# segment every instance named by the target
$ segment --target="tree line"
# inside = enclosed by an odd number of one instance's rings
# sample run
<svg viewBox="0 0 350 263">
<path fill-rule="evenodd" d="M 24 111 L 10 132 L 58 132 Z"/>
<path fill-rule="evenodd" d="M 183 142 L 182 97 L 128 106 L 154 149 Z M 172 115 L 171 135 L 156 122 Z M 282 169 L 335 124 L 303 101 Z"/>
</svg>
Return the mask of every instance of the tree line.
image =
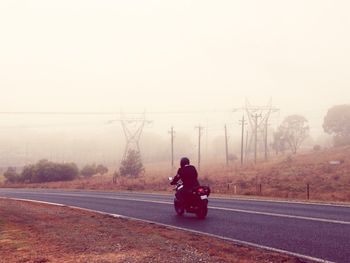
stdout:
<svg viewBox="0 0 350 263">
<path fill-rule="evenodd" d="M 80 171 L 78 167 L 74 162 L 68 163 L 58 163 L 50 161 L 45 159 L 41 160 L 34 164 L 30 164 L 23 167 L 22 171 L 18 173 L 14 167 L 9 167 L 4 173 L 5 180 L 9 183 L 38 183 L 60 181 L 70 181 L 78 178 L 79 177 L 90 177 L 96 174 L 104 174 L 108 172 L 108 168 L 102 165 L 97 165 L 93 164 L 84 166 Z"/>
<path fill-rule="evenodd" d="M 288 149 L 292 151 L 292 153 L 296 153 L 302 143 L 309 135 L 309 128 L 307 119 L 300 115 L 291 115 L 286 117 L 273 135 L 273 140 L 272 147 L 278 155 L 279 152 L 284 152 Z M 334 146 L 350 145 L 350 104 L 346 104 L 344 105 L 337 105 L 329 109 L 324 119 L 323 126 L 323 130 L 327 133 L 333 136 L 333 140 Z M 316 150 L 321 147 L 315 144 L 314 149 Z"/>
<path fill-rule="evenodd" d="M 21 172 L 17 174 L 16 168 L 10 167 L 5 171 L 4 176 L 7 183 L 39 183 L 59 181 L 70 181 L 80 177 L 87 178 L 100 173 L 102 175 L 108 172 L 108 168 L 101 164 L 98 165 L 94 164 L 86 164 L 80 171 L 76 164 L 72 162 L 70 163 L 57 163 L 43 159 L 34 164 L 31 164 L 24 166 Z M 139 152 L 134 150 L 129 150 L 126 157 L 122 162 L 118 172 L 113 173 L 115 178 L 121 176 L 131 178 L 136 178 L 145 171 L 142 162 L 141 157 Z"/>
</svg>

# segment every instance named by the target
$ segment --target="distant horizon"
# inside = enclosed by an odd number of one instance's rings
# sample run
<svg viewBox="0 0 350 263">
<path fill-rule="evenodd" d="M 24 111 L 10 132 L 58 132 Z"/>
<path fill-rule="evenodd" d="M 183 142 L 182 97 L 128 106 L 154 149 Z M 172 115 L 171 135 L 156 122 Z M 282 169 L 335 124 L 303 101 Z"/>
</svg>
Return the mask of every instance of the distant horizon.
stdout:
<svg viewBox="0 0 350 263">
<path fill-rule="evenodd" d="M 350 37 L 348 33 L 350 24 L 350 2 L 345 0 L 333 1 L 324 0 L 294 1 L 259 0 L 214 2 L 205 0 L 177 1 L 119 1 L 73 0 L 51 1 L 43 0 L 21 1 L 2 0 L 0 4 L 0 28 L 2 35 L 0 46 L 0 143 L 17 156 L 29 156 L 31 151 L 40 156 L 44 150 L 62 158 L 62 152 L 74 152 L 79 158 L 81 151 L 90 158 L 95 146 L 100 157 L 107 152 L 113 156 L 124 149 L 125 139 L 121 124 L 115 122 L 124 111 L 124 118 L 141 118 L 144 111 L 146 120 L 154 121 L 145 125 L 143 135 L 148 134 L 153 141 L 147 145 L 150 156 L 165 155 L 169 146 L 169 129 L 173 126 L 177 134 L 185 134 L 183 150 L 195 152 L 198 133 L 195 127 L 201 126 L 205 127 L 203 138 L 208 152 L 216 147 L 219 153 L 226 124 L 231 142 L 240 140 L 240 123 L 243 112 L 233 110 L 250 105 L 280 109 L 269 117 L 268 142 L 272 140 L 272 133 L 288 115 L 296 114 L 304 116 L 308 121 L 312 142 L 329 140 L 329 136 L 322 131 L 323 119 L 331 107 L 350 103 Z M 83 138 L 89 138 L 89 151 L 81 141 L 79 146 L 65 145 L 65 139 L 72 143 Z M 5 160 L 9 152 L 0 149 L 0 154 Z M 36 140 L 44 142 L 43 148 L 37 146 Z M 99 141 L 105 135 L 110 141 Z M 162 153 L 155 152 L 157 147 Z M 64 146 L 69 149 L 59 149 Z"/>
</svg>

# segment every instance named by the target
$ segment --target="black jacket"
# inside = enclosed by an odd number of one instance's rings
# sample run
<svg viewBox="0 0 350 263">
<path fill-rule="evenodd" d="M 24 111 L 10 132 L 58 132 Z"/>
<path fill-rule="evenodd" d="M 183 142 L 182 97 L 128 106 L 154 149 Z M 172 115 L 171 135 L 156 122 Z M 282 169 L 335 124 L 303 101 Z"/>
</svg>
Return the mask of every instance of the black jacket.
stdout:
<svg viewBox="0 0 350 263">
<path fill-rule="evenodd" d="M 179 168 L 176 175 L 172 181 L 171 184 L 174 185 L 180 180 L 182 181 L 184 186 L 184 190 L 190 191 L 199 186 L 198 178 L 198 174 L 195 167 L 191 165 L 186 165 L 186 166 Z"/>
</svg>

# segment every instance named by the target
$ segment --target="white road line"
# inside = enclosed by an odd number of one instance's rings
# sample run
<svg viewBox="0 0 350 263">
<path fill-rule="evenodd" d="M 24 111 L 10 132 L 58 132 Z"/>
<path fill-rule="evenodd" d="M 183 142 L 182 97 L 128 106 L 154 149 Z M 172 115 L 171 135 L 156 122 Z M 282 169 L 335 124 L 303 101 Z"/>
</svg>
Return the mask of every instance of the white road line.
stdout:
<svg viewBox="0 0 350 263">
<path fill-rule="evenodd" d="M 2 199 L 8 199 L 45 204 L 71 208 L 86 211 L 97 213 L 104 215 L 108 215 L 116 218 L 120 218 L 152 224 L 163 226 L 165 227 L 183 231 L 190 232 L 229 241 L 235 244 L 243 245 L 251 247 L 279 253 L 288 255 L 303 259 L 312 261 L 316 262 L 331 263 L 336 263 L 334 262 L 323 259 L 301 254 L 289 251 L 261 245 L 254 243 L 244 241 L 225 237 L 223 236 L 217 235 L 195 230 L 184 228 L 166 224 L 155 222 L 157 221 L 145 220 L 141 219 L 122 215 L 103 212 L 96 210 L 89 209 L 73 206 L 66 205 L 58 203 L 56 203 L 41 201 L 26 199 L 0 197 Z"/>
<path fill-rule="evenodd" d="M 216 210 L 220 210 L 240 213 L 244 213 L 260 215 L 270 216 L 293 219 L 306 220 L 319 222 L 337 224 L 350 225 L 349 221 L 336 220 L 321 218 L 301 216 L 284 214 L 277 213 L 263 212 L 248 210 L 229 208 L 213 206 L 209 206 L 208 208 Z M 130 198 L 110 196 L 96 195 L 86 194 L 52 193 L 46 193 L 44 194 L 53 195 L 65 196 L 86 197 L 90 197 L 103 199 L 107 199 L 127 201 L 145 202 L 150 203 L 162 204 L 166 204 L 173 205 L 173 202 L 163 201 L 157 201 L 138 198 Z M 26 192 L 28 193 L 33 194 L 33 192 Z"/>
<path fill-rule="evenodd" d="M 350 222 L 346 221 L 336 220 L 327 219 L 311 217 L 300 216 L 283 214 L 276 213 L 262 212 L 248 210 L 234 209 L 229 208 L 213 207 L 209 206 L 209 208 L 213 209 L 222 210 L 228 211 L 245 213 L 261 215 L 271 216 L 287 218 L 296 219 L 306 220 L 322 222 L 338 224 L 341 224 L 350 225 Z"/>
<path fill-rule="evenodd" d="M 272 203 L 277 203 L 296 204 L 309 205 L 326 206 L 341 207 L 350 208 L 350 203 L 337 203 L 317 201 L 309 201 L 287 200 L 283 200 L 269 199 L 268 197 L 264 198 L 245 198 L 242 196 L 231 196 L 225 197 L 217 196 L 216 197 L 214 193 L 211 198 L 212 200 L 239 201 L 248 201 Z M 168 196 L 166 197 L 172 196 L 164 193 L 140 192 L 120 191 L 116 192 L 110 191 L 103 191 L 84 189 L 85 190 L 77 189 L 64 189 L 61 191 L 74 190 L 78 192 L 82 191 L 94 193 L 95 192 L 103 194 L 108 193 L 127 194 L 150 195 L 157 196 L 155 197 L 162 196 Z M 0 190 L 4 189 L 5 190 L 14 189 L 12 188 L 1 188 Z M 40 188 L 41 193 L 45 193 L 50 194 L 41 190 Z M 17 193 L 23 193 L 23 191 L 17 191 Z M 25 192 L 28 193 L 36 193 L 34 192 Z"/>
<path fill-rule="evenodd" d="M 319 201 L 321 202 L 313 201 L 307 201 L 287 200 L 280 200 L 265 198 L 257 199 L 259 198 L 254 198 L 234 197 L 217 197 L 213 196 L 212 199 L 221 200 L 225 200 L 230 201 L 228 200 L 245 201 L 263 202 L 268 203 L 275 203 L 298 204 L 307 205 L 326 206 L 341 207 L 350 208 L 350 204 L 348 203 L 339 203 L 325 202 Z"/>
</svg>

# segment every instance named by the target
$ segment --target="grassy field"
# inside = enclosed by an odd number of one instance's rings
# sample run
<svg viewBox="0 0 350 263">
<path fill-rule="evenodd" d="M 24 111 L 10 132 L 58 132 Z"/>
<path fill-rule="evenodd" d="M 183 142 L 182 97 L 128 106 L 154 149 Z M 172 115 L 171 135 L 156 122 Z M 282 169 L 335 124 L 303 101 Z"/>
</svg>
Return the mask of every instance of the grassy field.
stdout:
<svg viewBox="0 0 350 263">
<path fill-rule="evenodd" d="M 119 219 L 104 215 L 74 209 L 2 199 L 0 199 L 0 262 L 26 262 L 30 263 L 59 262 L 143 262 L 208 262 L 247 262 L 284 262 L 288 263 L 297 262 L 303 262 L 296 258 L 267 251 L 233 244 L 219 239 L 153 225 L 124 219 Z"/>
<path fill-rule="evenodd" d="M 246 164 L 242 166 L 238 163 L 227 166 L 223 164 L 203 165 L 199 175 L 200 182 L 211 187 L 213 193 L 227 195 L 261 196 L 288 199 L 307 199 L 307 185 L 309 185 L 309 196 L 311 200 L 334 201 L 350 201 L 350 147 L 334 148 L 295 155 L 280 155 L 267 162 L 259 162 L 256 164 Z M 69 182 L 57 182 L 41 184 L 11 185 L 13 187 L 32 187 L 65 188 L 105 190 L 156 191 L 165 191 L 171 194 L 171 188 L 167 179 L 169 175 L 174 175 L 175 171 L 158 164 L 157 166 L 146 166 L 146 173 L 138 179 L 118 178 L 116 183 L 112 184 L 112 175 L 97 176 L 87 179 L 81 179 Z M 329 163 L 335 160 L 341 162 L 338 164 Z"/>
</svg>

